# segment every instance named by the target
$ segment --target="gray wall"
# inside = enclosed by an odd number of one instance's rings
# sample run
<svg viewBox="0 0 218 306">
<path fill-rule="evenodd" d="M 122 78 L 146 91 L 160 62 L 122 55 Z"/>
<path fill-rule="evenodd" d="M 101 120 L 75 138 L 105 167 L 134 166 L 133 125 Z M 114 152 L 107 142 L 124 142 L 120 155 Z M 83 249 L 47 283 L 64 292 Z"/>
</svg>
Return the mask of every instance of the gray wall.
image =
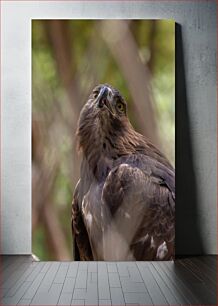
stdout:
<svg viewBox="0 0 218 306">
<path fill-rule="evenodd" d="M 31 253 L 31 88 L 31 18 L 143 18 L 147 19 L 158 18 L 173 19 L 181 26 L 177 26 L 177 106 L 177 138 L 176 142 L 177 152 L 177 198 L 176 221 L 176 248 L 178 254 L 195 254 L 201 252 L 212 254 L 217 253 L 216 224 L 217 213 L 216 208 L 216 155 L 216 25 L 216 2 L 210 1 L 122 1 L 118 2 L 96 1 L 78 2 L 62 1 L 56 2 L 28 1 L 2 1 L 2 64 L 1 68 L 2 82 L 2 184 L 1 225 L 2 242 L 1 252 L 5 254 L 26 254 Z"/>
</svg>

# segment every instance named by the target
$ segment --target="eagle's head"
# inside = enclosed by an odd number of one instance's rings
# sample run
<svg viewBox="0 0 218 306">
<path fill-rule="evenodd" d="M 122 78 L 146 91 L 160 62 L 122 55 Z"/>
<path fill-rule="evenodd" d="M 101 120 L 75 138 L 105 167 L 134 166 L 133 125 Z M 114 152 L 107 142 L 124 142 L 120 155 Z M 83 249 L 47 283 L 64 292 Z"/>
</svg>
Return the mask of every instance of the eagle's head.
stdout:
<svg viewBox="0 0 218 306">
<path fill-rule="evenodd" d="M 89 97 L 88 101 L 84 106 L 81 112 L 79 121 L 78 132 L 83 125 L 84 121 L 87 123 L 92 118 L 92 124 L 99 122 L 102 128 L 107 125 L 109 129 L 110 123 L 112 126 L 118 122 L 116 121 L 123 121 L 127 114 L 127 105 L 124 99 L 119 92 L 119 91 L 108 84 L 100 84 L 95 87 Z"/>
<path fill-rule="evenodd" d="M 111 140 L 111 143 L 114 143 L 117 136 L 122 137 L 130 125 L 127 115 L 127 104 L 122 96 L 117 89 L 108 84 L 100 84 L 95 87 L 90 95 L 88 100 L 81 111 L 79 120 L 78 125 L 77 134 L 79 137 L 79 146 L 83 149 L 89 145 L 87 144 L 96 145 L 100 146 L 100 142 L 104 141 L 105 138 Z"/>
<path fill-rule="evenodd" d="M 139 152 L 161 160 L 161 162 L 170 166 L 168 162 L 156 148 L 143 136 L 135 131 L 130 122 L 127 115 L 127 105 L 124 99 L 121 95 L 118 90 L 107 84 L 103 84 L 95 87 L 90 95 L 88 100 L 81 111 L 78 123 L 77 132 L 79 143 L 79 147 L 83 153 L 83 157 L 87 160 L 91 168 L 95 169 L 97 164 L 101 169 L 105 169 L 102 164 L 107 168 L 109 164 L 108 161 L 113 162 L 117 160 L 118 158 Z"/>
<path fill-rule="evenodd" d="M 124 115 L 125 117 L 127 113 L 127 105 L 124 99 L 121 95 L 118 90 L 107 84 L 102 84 L 104 85 L 99 85 L 95 87 L 92 93 L 92 97 L 93 105 L 97 110 L 99 118 L 107 118 L 106 120 L 112 121 L 115 120 L 122 120 Z"/>
</svg>

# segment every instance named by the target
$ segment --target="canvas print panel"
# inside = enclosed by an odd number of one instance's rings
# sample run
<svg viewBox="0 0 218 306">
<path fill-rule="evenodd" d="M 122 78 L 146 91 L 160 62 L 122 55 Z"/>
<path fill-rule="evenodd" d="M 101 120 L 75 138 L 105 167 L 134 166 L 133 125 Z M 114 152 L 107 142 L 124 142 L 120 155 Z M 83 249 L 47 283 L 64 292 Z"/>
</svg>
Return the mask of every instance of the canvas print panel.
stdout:
<svg viewBox="0 0 218 306">
<path fill-rule="evenodd" d="M 172 260 L 174 256 L 175 224 L 175 119 L 175 22 L 170 20 L 33 20 L 32 25 L 32 191 L 32 219 L 33 253 L 41 260 L 108 260 L 113 261 L 136 260 Z"/>
</svg>

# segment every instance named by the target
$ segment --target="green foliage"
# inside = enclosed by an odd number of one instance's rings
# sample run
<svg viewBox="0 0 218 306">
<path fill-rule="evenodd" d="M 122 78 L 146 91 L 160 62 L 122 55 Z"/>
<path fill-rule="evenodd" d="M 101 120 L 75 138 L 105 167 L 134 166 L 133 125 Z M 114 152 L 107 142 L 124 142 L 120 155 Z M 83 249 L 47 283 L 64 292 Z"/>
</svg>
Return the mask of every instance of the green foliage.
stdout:
<svg viewBox="0 0 218 306">
<path fill-rule="evenodd" d="M 45 247 L 46 243 L 47 245 L 46 237 L 44 233 L 44 229 L 43 226 L 39 225 L 34 233 L 33 240 L 33 246 L 32 244 L 33 252 L 36 256 L 37 255 L 38 258 L 43 261 L 52 259 L 48 251 Z"/>
</svg>

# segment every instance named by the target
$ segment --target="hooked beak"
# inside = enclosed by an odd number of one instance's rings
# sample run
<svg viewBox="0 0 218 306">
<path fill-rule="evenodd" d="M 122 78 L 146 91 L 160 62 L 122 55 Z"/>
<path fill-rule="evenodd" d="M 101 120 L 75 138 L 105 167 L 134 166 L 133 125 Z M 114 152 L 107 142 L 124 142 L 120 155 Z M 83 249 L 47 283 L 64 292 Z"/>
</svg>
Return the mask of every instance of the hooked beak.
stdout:
<svg viewBox="0 0 218 306">
<path fill-rule="evenodd" d="M 96 100 L 97 105 L 99 108 L 103 108 L 105 106 L 109 111 L 112 115 L 115 115 L 113 111 L 113 109 L 111 103 L 113 99 L 113 95 L 111 89 L 109 87 L 105 86 L 104 85 L 101 89 L 99 94 Z"/>
</svg>

